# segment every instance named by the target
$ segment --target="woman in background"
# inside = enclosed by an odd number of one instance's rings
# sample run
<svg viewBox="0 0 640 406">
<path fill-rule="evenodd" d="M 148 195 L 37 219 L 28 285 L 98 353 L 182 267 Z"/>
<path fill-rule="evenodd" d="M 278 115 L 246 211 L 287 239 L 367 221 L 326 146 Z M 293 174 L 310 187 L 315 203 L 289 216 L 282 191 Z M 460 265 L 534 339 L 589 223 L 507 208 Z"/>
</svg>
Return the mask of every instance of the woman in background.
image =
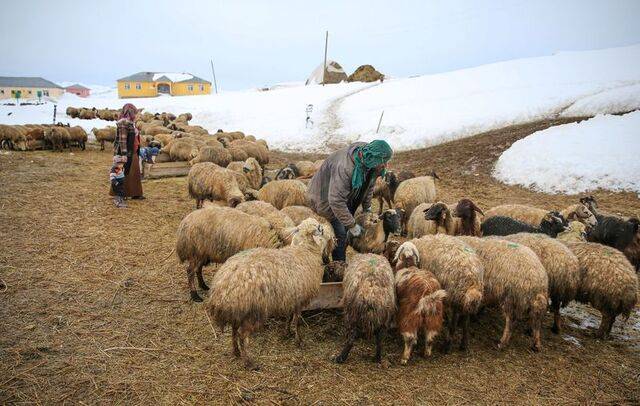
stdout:
<svg viewBox="0 0 640 406">
<path fill-rule="evenodd" d="M 133 199 L 144 199 L 141 180 L 140 162 L 138 156 L 140 145 L 140 137 L 137 129 L 134 124 L 137 110 L 133 104 L 129 103 L 123 106 L 121 114 L 117 123 L 117 130 L 116 139 L 114 143 L 114 155 L 126 157 L 126 161 L 124 167 L 124 196 Z"/>
</svg>

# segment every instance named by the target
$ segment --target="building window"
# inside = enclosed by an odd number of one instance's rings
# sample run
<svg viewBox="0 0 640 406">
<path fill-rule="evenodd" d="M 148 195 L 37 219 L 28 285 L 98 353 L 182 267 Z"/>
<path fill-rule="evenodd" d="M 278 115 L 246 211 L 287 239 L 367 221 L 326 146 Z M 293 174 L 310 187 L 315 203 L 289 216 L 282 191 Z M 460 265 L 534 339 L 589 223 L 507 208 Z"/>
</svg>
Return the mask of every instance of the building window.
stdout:
<svg viewBox="0 0 640 406">
<path fill-rule="evenodd" d="M 136 83 L 136 90 L 141 90 L 141 85 L 140 83 Z"/>
<path fill-rule="evenodd" d="M 4 90 L 0 90 L 0 94 L 5 94 L 5 91 Z"/>
<path fill-rule="evenodd" d="M 203 92 L 204 90 L 204 85 L 199 85 L 199 90 Z"/>
<path fill-rule="evenodd" d="M 43 95 L 45 96 L 49 96 L 49 91 L 47 90 L 43 90 Z"/>
<path fill-rule="evenodd" d="M 188 85 L 188 89 L 189 91 L 193 91 L 194 88 L 193 85 Z"/>
<path fill-rule="evenodd" d="M 30 90 L 28 90 L 28 94 L 32 94 L 32 91 Z"/>
<path fill-rule="evenodd" d="M 130 83 L 125 83 L 124 88 L 126 90 L 130 90 Z"/>
</svg>

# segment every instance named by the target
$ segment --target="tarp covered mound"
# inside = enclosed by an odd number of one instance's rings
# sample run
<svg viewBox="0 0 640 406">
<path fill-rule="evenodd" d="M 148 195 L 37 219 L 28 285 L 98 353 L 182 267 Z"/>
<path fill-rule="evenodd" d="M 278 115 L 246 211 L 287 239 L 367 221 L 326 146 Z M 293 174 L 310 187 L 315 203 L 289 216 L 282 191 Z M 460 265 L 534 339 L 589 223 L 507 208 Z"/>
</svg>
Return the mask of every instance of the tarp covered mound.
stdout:
<svg viewBox="0 0 640 406">
<path fill-rule="evenodd" d="M 333 84 L 342 82 L 347 80 L 347 76 L 340 64 L 334 61 L 328 60 L 324 77 L 324 84 Z M 323 71 L 324 63 L 322 63 L 313 71 L 307 80 L 305 84 L 307 85 L 312 83 L 321 84 L 323 83 Z"/>
<path fill-rule="evenodd" d="M 384 78 L 384 75 L 376 70 L 372 65 L 362 65 L 356 69 L 354 73 L 349 76 L 347 80 L 349 82 L 353 82 L 357 81 L 364 82 L 372 82 L 380 80 Z"/>
</svg>

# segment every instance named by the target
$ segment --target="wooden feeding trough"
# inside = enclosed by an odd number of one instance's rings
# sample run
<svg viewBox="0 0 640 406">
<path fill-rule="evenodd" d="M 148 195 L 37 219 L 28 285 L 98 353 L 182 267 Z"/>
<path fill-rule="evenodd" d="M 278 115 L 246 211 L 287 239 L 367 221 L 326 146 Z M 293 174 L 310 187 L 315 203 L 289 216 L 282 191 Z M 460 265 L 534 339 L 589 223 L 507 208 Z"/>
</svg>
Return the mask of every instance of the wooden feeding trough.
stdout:
<svg viewBox="0 0 640 406">
<path fill-rule="evenodd" d="M 154 179 L 166 177 L 174 177 L 187 176 L 191 167 L 186 161 L 178 161 L 176 162 L 167 162 L 152 164 L 144 163 L 144 167 L 143 171 L 145 179 Z"/>
<path fill-rule="evenodd" d="M 343 290 L 342 286 L 342 282 L 328 282 L 326 283 L 321 283 L 318 294 L 309 304 L 304 310 L 315 310 L 337 308 L 342 307 L 340 302 L 342 297 Z"/>
</svg>

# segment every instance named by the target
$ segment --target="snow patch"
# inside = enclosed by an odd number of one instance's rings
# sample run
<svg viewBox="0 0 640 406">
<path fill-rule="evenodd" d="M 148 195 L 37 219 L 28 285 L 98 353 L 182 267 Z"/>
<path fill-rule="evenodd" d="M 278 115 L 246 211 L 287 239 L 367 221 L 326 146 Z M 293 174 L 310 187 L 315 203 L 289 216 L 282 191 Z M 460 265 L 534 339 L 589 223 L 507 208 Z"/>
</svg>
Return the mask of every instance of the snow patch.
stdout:
<svg viewBox="0 0 640 406">
<path fill-rule="evenodd" d="M 565 193 L 574 194 L 601 188 L 614 191 L 640 191 L 640 111 L 621 116 L 603 115 L 586 121 L 553 127 L 533 134 L 516 142 L 500 156 L 495 166 L 493 175 L 499 180 L 510 185 L 521 185 L 532 189 L 549 193 Z"/>
</svg>

